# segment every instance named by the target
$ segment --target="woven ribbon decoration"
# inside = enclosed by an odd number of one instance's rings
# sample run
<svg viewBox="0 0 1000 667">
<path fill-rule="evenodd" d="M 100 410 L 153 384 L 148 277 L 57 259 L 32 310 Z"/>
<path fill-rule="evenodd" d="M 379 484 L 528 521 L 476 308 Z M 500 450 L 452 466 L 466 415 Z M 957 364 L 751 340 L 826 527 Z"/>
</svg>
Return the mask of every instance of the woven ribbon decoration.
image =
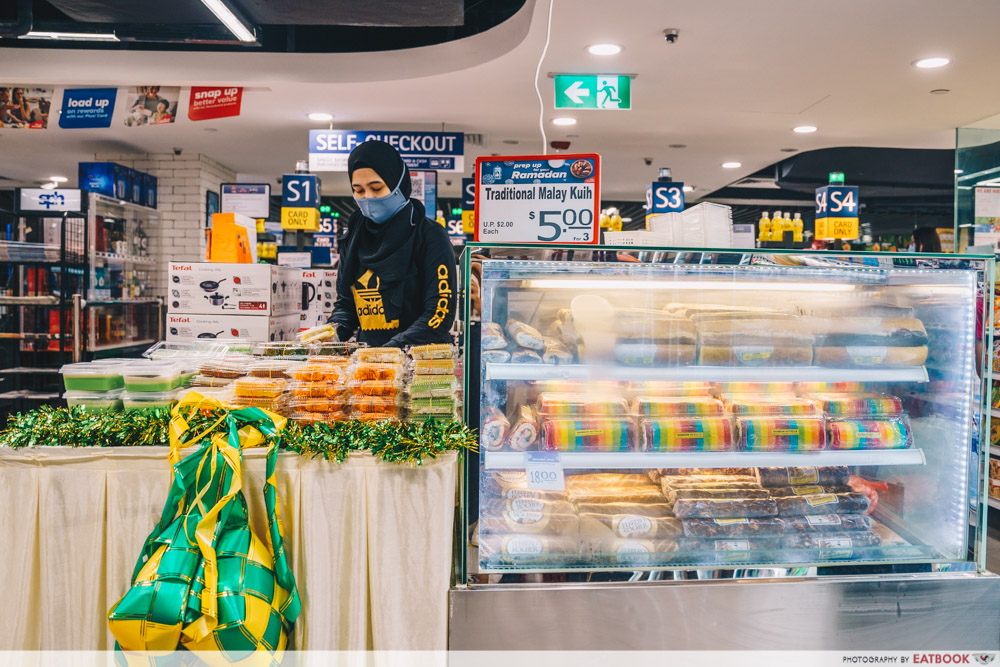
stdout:
<svg viewBox="0 0 1000 667">
<path fill-rule="evenodd" d="M 146 540 L 132 576 L 132 586 L 108 613 L 109 626 L 129 664 L 144 664 L 146 658 L 183 649 L 200 652 L 198 657 L 212 665 L 269 665 L 279 663 L 302 605 L 284 549 L 275 485 L 279 433 L 285 426 L 285 418 L 257 407 L 231 410 L 216 400 L 191 391 L 174 407 L 170 424 L 171 487 L 160 520 Z M 266 544 L 250 528 L 241 467 L 242 449 L 260 446 L 268 440 L 264 494 L 269 528 Z M 192 411 L 215 411 L 222 416 L 207 431 L 187 440 L 199 448 L 181 460 L 182 438 L 191 430 L 185 418 Z M 144 652 L 145 656 L 130 656 L 128 652 Z"/>
</svg>

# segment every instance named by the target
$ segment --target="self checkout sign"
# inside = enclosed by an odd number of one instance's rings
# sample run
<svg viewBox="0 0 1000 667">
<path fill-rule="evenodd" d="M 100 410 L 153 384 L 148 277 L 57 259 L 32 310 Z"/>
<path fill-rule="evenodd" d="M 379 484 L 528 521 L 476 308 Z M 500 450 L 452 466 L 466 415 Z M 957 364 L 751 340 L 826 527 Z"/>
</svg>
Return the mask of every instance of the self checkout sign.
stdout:
<svg viewBox="0 0 1000 667">
<path fill-rule="evenodd" d="M 815 210 L 815 238 L 820 239 L 858 239 L 859 223 L 858 217 L 860 208 L 858 186 L 828 185 L 816 189 Z"/>
<path fill-rule="evenodd" d="M 596 154 L 482 157 L 476 160 L 475 211 L 475 240 L 481 242 L 518 243 L 595 244 L 599 243 L 600 156 Z"/>
</svg>

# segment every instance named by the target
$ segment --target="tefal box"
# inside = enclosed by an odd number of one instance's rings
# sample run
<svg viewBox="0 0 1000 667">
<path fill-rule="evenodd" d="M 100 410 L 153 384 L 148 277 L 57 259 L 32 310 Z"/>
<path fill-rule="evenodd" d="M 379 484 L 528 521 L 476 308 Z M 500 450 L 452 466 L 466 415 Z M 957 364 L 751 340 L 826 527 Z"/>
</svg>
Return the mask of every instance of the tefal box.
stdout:
<svg viewBox="0 0 1000 667">
<path fill-rule="evenodd" d="M 302 329 L 306 329 L 326 323 L 333 310 L 336 297 L 336 287 L 337 271 L 320 269 L 302 269 L 301 273 L 303 294 Z"/>
<path fill-rule="evenodd" d="M 230 340 L 237 339 L 253 342 L 289 341 L 295 339 L 300 329 L 300 316 L 296 314 L 273 317 L 265 315 L 208 315 L 186 314 L 168 314 L 166 321 L 166 340 L 185 340 L 208 339 Z"/>
<path fill-rule="evenodd" d="M 294 315 L 301 315 L 303 290 L 300 269 L 263 264 L 225 263 L 183 263 L 169 262 L 168 292 L 167 297 L 168 313 L 187 314 Z"/>
</svg>

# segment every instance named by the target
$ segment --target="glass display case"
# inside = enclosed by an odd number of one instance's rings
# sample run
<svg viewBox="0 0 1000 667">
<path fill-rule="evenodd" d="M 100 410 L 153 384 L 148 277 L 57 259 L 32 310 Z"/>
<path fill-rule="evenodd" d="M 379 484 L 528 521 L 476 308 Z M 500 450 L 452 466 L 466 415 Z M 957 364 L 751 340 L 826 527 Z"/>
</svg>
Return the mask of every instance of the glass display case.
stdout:
<svg viewBox="0 0 1000 667">
<path fill-rule="evenodd" d="M 490 573 L 641 571 L 783 567 L 918 566 L 975 571 L 985 570 L 985 454 L 977 443 L 988 443 L 989 411 L 983 397 L 990 369 L 982 350 L 990 350 L 992 307 L 993 258 L 760 251 L 689 252 L 567 247 L 503 247 L 480 244 L 465 253 L 466 278 L 472 261 L 481 262 L 482 334 L 465 352 L 480 359 L 478 376 L 467 378 L 467 411 L 481 435 L 478 470 L 469 470 L 467 524 L 473 545 L 462 583 L 474 583 Z"/>
</svg>

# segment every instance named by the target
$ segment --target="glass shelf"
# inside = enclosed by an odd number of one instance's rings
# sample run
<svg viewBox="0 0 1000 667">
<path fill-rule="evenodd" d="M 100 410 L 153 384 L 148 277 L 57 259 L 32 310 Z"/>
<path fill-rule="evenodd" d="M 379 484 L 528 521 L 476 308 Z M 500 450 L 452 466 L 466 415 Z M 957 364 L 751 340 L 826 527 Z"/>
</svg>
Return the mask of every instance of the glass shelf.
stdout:
<svg viewBox="0 0 1000 667">
<path fill-rule="evenodd" d="M 923 366 L 869 369 L 862 368 L 848 369 L 803 366 L 791 367 L 722 367 L 710 366 L 654 367 L 569 365 L 502 363 L 487 363 L 485 372 L 487 380 L 525 381 L 540 380 L 617 381 L 672 381 L 765 382 L 928 382 L 927 371 Z"/>
</svg>

